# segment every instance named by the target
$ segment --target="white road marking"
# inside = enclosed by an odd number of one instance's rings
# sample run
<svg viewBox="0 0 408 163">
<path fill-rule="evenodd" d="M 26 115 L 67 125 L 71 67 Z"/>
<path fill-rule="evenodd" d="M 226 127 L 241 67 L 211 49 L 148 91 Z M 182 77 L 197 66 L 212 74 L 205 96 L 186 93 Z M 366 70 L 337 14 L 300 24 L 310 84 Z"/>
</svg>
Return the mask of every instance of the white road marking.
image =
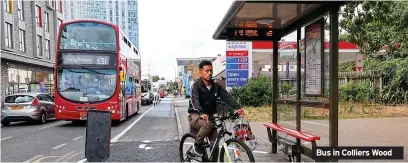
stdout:
<svg viewBox="0 0 408 163">
<path fill-rule="evenodd" d="M 77 137 L 71 140 L 77 140 L 83 137 L 84 136 L 80 136 L 78 137 Z"/>
<path fill-rule="evenodd" d="M 147 150 L 154 149 L 152 147 L 146 147 L 145 150 Z"/>
<path fill-rule="evenodd" d="M 251 152 L 255 153 L 268 154 L 268 152 L 262 151 L 253 151 Z"/>
<path fill-rule="evenodd" d="M 142 144 L 138 146 L 140 147 L 139 148 L 145 149 L 144 148 L 148 145 L 146 144 Z"/>
<path fill-rule="evenodd" d="M 147 114 L 150 110 L 154 108 L 154 106 L 153 106 L 150 108 L 145 112 L 137 119 L 131 124 L 121 132 L 112 139 L 111 138 L 111 142 L 117 142 L 120 137 L 121 137 L 129 130 L 138 122 L 142 119 L 140 118 L 143 118 L 145 114 Z"/>
<path fill-rule="evenodd" d="M 24 161 L 25 162 L 33 162 L 34 160 L 38 160 L 37 159 L 42 157 L 44 155 L 37 155 L 33 157 L 28 160 Z"/>
<path fill-rule="evenodd" d="M 152 141 L 147 140 L 145 140 L 141 142 L 145 143 L 150 143 Z"/>
<path fill-rule="evenodd" d="M 8 139 L 14 137 L 12 136 L 8 136 L 10 137 L 1 138 L 1 140 L 0 141 Z"/>
<path fill-rule="evenodd" d="M 65 123 L 69 123 L 65 121 L 64 121 L 62 122 L 61 122 L 50 125 L 39 128 L 40 130 L 43 129 L 51 127 L 57 125 Z"/>
<path fill-rule="evenodd" d="M 83 163 L 88 160 L 85 158 L 81 160 L 76 163 Z"/>
<path fill-rule="evenodd" d="M 53 150 L 58 149 L 68 144 L 66 143 L 62 143 L 64 144 L 61 144 L 51 149 L 55 149 Z"/>
<path fill-rule="evenodd" d="M 307 121 L 302 120 L 302 122 L 313 124 L 320 125 L 328 127 L 330 126 L 325 124 L 315 122 Z"/>
</svg>

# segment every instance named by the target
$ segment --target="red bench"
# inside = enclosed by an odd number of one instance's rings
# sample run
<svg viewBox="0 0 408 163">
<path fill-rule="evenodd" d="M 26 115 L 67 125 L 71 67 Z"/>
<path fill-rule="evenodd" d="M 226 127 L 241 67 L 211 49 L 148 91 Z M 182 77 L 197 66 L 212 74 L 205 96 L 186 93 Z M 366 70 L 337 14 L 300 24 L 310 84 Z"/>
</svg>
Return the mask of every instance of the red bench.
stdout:
<svg viewBox="0 0 408 163">
<path fill-rule="evenodd" d="M 279 125 L 275 123 L 267 122 L 268 123 L 264 123 L 264 126 L 268 127 L 266 128 L 271 128 L 273 130 L 277 130 L 275 131 L 281 132 L 294 137 L 297 138 L 301 139 L 305 141 L 312 142 L 318 140 L 320 140 L 320 136 L 313 135 L 299 131 L 287 128 Z"/>
<path fill-rule="evenodd" d="M 306 133 L 301 131 L 290 129 L 272 122 L 267 122 L 263 124 L 267 129 L 269 140 L 272 144 L 277 144 L 278 140 L 277 137 L 272 136 L 271 130 L 278 131 L 276 132 L 281 132 L 290 136 L 309 142 L 311 142 L 312 146 L 312 148 L 317 146 L 316 145 L 316 141 L 322 139 L 318 136 Z M 283 152 L 288 154 L 290 160 L 296 160 L 299 158 L 298 162 L 299 160 L 300 162 L 300 154 L 301 152 L 296 147 L 296 143 L 292 142 L 288 140 L 284 140 L 282 141 L 280 140 L 278 141 L 286 145 Z M 305 154 L 311 156 L 311 150 L 308 151 L 300 150 L 309 154 Z M 291 148 L 286 147 L 291 145 Z"/>
</svg>

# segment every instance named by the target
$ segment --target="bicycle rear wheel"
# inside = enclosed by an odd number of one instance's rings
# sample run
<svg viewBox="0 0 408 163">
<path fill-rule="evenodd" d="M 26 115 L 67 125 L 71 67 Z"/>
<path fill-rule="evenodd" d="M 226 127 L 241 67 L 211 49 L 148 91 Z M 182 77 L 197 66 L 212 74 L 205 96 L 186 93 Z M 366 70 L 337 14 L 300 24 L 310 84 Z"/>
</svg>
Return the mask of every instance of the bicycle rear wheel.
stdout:
<svg viewBox="0 0 408 163">
<path fill-rule="evenodd" d="M 225 158 L 227 160 L 225 161 L 240 162 L 255 162 L 255 160 L 252 152 L 248 146 L 243 142 L 240 140 L 233 138 L 226 140 L 225 142 L 227 146 L 228 149 L 225 149 L 225 147 L 223 144 L 219 144 L 222 145 L 222 146 L 219 157 L 220 162 L 224 162 Z M 228 154 L 225 153 L 228 151 Z M 238 155 L 238 159 L 237 157 Z"/>
</svg>

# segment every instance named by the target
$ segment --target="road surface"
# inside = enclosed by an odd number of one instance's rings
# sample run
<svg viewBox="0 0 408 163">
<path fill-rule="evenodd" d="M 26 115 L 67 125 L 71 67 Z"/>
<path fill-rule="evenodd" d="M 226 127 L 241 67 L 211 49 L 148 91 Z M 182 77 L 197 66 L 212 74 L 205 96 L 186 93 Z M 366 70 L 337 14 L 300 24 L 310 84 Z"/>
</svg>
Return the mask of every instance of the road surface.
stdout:
<svg viewBox="0 0 408 163">
<path fill-rule="evenodd" d="M 1 126 L 1 161 L 5 162 L 76 162 L 84 158 L 86 123 L 74 125 L 69 121 L 51 121 L 42 125 L 26 123 L 12 123 L 9 127 Z M 137 119 L 147 110 L 154 105 L 144 106 L 140 110 L 139 114 L 131 117 L 126 121 L 122 122 L 121 124 L 112 126 L 112 138 L 117 135 L 125 129 Z"/>
</svg>

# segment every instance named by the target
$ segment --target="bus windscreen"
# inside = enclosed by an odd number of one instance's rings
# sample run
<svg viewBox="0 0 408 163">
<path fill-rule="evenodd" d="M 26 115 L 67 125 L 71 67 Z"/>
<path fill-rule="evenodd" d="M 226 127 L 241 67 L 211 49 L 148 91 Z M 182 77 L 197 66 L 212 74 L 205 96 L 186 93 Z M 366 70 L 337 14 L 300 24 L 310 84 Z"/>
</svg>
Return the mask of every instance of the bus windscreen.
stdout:
<svg viewBox="0 0 408 163">
<path fill-rule="evenodd" d="M 60 36 L 60 44 L 59 48 L 62 49 L 87 50 L 97 50 L 112 51 L 116 51 L 116 34 L 115 29 L 111 26 L 100 23 L 94 22 L 75 22 L 77 23 L 72 23 L 65 25 L 62 29 Z"/>
</svg>

